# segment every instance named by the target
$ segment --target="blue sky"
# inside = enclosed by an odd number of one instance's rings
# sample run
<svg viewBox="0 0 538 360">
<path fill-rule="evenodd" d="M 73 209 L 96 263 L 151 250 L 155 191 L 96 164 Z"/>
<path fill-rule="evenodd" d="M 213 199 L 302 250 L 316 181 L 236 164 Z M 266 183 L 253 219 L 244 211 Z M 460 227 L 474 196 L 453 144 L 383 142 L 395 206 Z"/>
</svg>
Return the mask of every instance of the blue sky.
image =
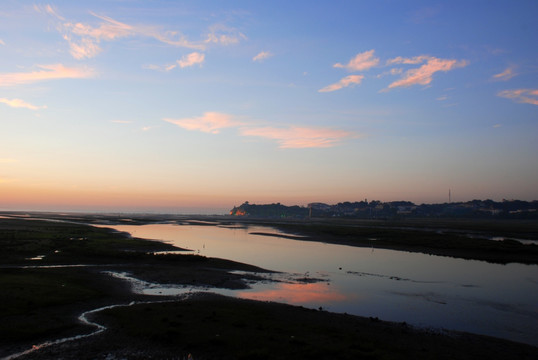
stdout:
<svg viewBox="0 0 538 360">
<path fill-rule="evenodd" d="M 410 200 L 416 202 L 446 202 L 451 188 L 453 200 L 489 199 L 538 199 L 538 49 L 536 45 L 538 3 L 534 1 L 271 1 L 58 1 L 54 2 L 4 1 L 0 7 L 0 209 L 56 210 L 221 211 L 243 202 L 298 204 L 363 200 Z"/>
</svg>

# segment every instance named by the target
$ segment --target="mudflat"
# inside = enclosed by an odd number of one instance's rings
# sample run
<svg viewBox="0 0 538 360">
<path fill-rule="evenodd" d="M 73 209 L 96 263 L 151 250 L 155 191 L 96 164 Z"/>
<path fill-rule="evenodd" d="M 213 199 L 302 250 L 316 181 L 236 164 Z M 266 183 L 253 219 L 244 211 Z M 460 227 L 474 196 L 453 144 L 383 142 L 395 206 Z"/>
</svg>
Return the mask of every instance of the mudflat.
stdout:
<svg viewBox="0 0 538 360">
<path fill-rule="evenodd" d="M 261 273 L 269 271 L 251 265 L 193 255 L 153 255 L 158 251 L 180 250 L 170 245 L 131 237 L 105 229 L 72 222 L 56 222 L 11 218 L 0 218 L 0 268 L 0 357 L 8 357 L 47 341 L 93 332 L 95 328 L 79 322 L 78 317 L 81 313 L 108 305 L 140 303 L 101 311 L 90 315 L 91 320 L 106 326 L 107 330 L 97 335 L 45 347 L 18 357 L 22 359 L 92 359 L 105 358 L 110 359 L 183 358 L 206 359 L 307 359 L 320 358 L 421 359 L 505 359 L 509 358 L 534 359 L 538 357 L 538 347 L 488 337 L 464 333 L 431 331 L 413 328 L 404 323 L 391 323 L 372 318 L 366 318 L 268 302 L 257 302 L 201 293 L 185 298 L 143 296 L 133 293 L 126 282 L 109 276 L 107 272 L 127 272 L 138 278 L 154 282 L 229 288 L 245 287 Z M 240 275 L 231 270 L 242 270 Z"/>
</svg>

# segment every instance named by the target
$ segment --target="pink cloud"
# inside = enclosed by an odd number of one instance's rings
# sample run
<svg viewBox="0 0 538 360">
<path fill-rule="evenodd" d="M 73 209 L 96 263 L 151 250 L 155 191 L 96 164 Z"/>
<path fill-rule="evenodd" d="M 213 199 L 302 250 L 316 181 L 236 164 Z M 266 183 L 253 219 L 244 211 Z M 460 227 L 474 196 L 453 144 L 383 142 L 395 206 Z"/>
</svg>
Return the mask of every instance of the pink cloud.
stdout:
<svg viewBox="0 0 538 360">
<path fill-rule="evenodd" d="M 512 78 L 518 74 L 514 72 L 514 68 L 512 67 L 508 67 L 507 69 L 500 73 L 496 74 L 492 76 L 493 79 L 499 81 L 506 81 Z"/>
<path fill-rule="evenodd" d="M 379 58 L 374 58 L 374 49 L 367 51 L 358 54 L 346 64 L 337 63 L 332 66 L 338 68 L 344 68 L 350 71 L 363 71 L 375 66 L 379 64 Z"/>
<path fill-rule="evenodd" d="M 61 64 L 54 64 L 52 65 L 37 65 L 37 67 L 43 70 L 24 73 L 25 72 L 13 73 L 0 73 L 0 86 L 11 86 L 31 83 L 41 81 L 56 79 L 64 79 L 69 78 L 73 79 L 93 77 L 95 74 L 93 70 L 83 67 L 67 67 Z"/>
<path fill-rule="evenodd" d="M 365 77 L 362 75 L 351 75 L 342 79 L 338 82 L 327 86 L 317 91 L 322 92 L 330 92 L 338 90 L 343 88 L 346 87 L 358 84 L 360 84 L 362 80 Z"/>
<path fill-rule="evenodd" d="M 87 36 L 99 40 L 111 41 L 121 37 L 125 37 L 137 32 L 136 28 L 132 26 L 115 20 L 109 17 L 98 15 L 94 13 L 90 13 L 94 16 L 104 21 L 98 27 L 94 27 L 80 23 L 73 24 L 71 23 L 65 23 L 64 26 L 70 29 L 72 33 L 81 36 Z"/>
<path fill-rule="evenodd" d="M 280 148 L 326 148 L 334 146 L 343 139 L 352 137 L 356 134 L 349 132 L 324 128 L 314 128 L 293 126 L 288 128 L 267 127 L 247 128 L 239 129 L 242 136 L 254 136 L 278 141 Z"/>
<path fill-rule="evenodd" d="M 159 65 L 153 64 L 143 65 L 142 67 L 145 69 L 147 69 L 159 71 L 163 71 L 167 72 L 171 70 L 172 70 L 178 66 L 178 62 L 182 60 L 177 60 L 175 63 L 171 64 Z"/>
<path fill-rule="evenodd" d="M 257 61 L 262 61 L 272 56 L 273 56 L 273 54 L 269 52 L 265 51 L 262 51 L 256 55 L 251 59 L 256 62 Z"/>
<path fill-rule="evenodd" d="M 97 42 L 92 39 L 88 38 L 83 38 L 78 41 L 73 41 L 71 36 L 65 35 L 62 37 L 69 43 L 70 49 L 70 53 L 75 59 L 80 60 L 86 58 L 90 58 L 94 57 L 102 51 Z"/>
<path fill-rule="evenodd" d="M 123 38 L 133 36 L 140 36 L 153 38 L 163 43 L 177 47 L 181 47 L 202 50 L 206 47 L 205 43 L 217 43 L 225 45 L 238 42 L 239 36 L 235 36 L 229 29 L 227 33 L 220 29 L 212 29 L 206 41 L 193 42 L 188 40 L 180 33 L 176 31 L 162 31 L 159 27 L 150 25 L 132 25 L 121 22 L 106 16 L 100 15 L 90 12 L 90 14 L 102 21 L 97 27 L 79 22 L 69 22 L 55 11 L 50 5 L 46 6 L 34 6 L 35 10 L 41 13 L 47 14 L 58 20 L 56 27 L 70 46 L 70 52 L 73 57 L 80 60 L 81 59 L 94 57 L 101 52 L 102 48 L 98 45 L 103 41 L 113 41 Z"/>
<path fill-rule="evenodd" d="M 44 6 L 36 5 L 34 3 L 34 10 L 40 13 L 43 13 L 51 15 L 58 18 L 62 20 L 64 20 L 64 18 L 58 14 L 54 8 L 49 4 L 48 4 Z"/>
<path fill-rule="evenodd" d="M 164 120 L 171 123 L 188 130 L 194 131 L 195 130 L 215 134 L 219 133 L 221 129 L 226 128 L 239 126 L 243 124 L 234 120 L 230 115 L 214 112 L 206 112 L 202 117 L 175 119 L 165 118 Z"/>
<path fill-rule="evenodd" d="M 405 58 L 399 57 L 388 61 L 388 64 L 392 64 L 396 63 L 403 64 L 418 64 L 426 62 L 418 68 L 411 69 L 406 71 L 401 79 L 393 82 L 388 87 L 388 89 L 399 87 L 407 87 L 418 84 L 423 85 L 427 85 L 431 83 L 433 74 L 440 71 L 445 72 L 458 68 L 466 66 L 468 62 L 464 60 L 459 61 L 454 59 L 442 59 L 424 55 L 412 58 Z"/>
<path fill-rule="evenodd" d="M 43 109 L 47 108 L 47 106 L 38 106 L 30 104 L 20 99 L 11 99 L 11 100 L 4 98 L 0 98 L 0 103 L 3 103 L 11 107 L 16 108 L 24 108 L 32 110 L 36 110 Z"/>
<path fill-rule="evenodd" d="M 204 62 L 205 56 L 206 55 L 196 52 L 194 52 L 182 57 L 181 59 L 177 61 L 178 64 L 181 68 L 193 66 L 197 64 L 201 64 Z M 170 67 L 165 70 L 170 70 Z"/>
<path fill-rule="evenodd" d="M 278 128 L 269 126 L 263 127 L 254 127 L 245 122 L 237 121 L 233 116 L 226 114 L 214 112 L 207 112 L 199 117 L 177 119 L 165 118 L 164 120 L 187 130 L 194 131 L 200 131 L 208 133 L 217 134 L 224 128 L 239 128 L 239 132 L 241 136 L 252 136 L 276 140 L 280 148 L 326 148 L 334 146 L 345 138 L 358 137 L 353 133 L 345 131 L 326 128 L 318 128 L 294 126 L 283 128 Z"/>
<path fill-rule="evenodd" d="M 400 56 L 389 60 L 387 61 L 386 65 L 401 64 L 419 64 L 430 59 L 432 57 L 425 55 L 420 55 L 422 56 L 418 56 L 410 58 L 405 58 Z"/>
<path fill-rule="evenodd" d="M 516 102 L 521 103 L 526 103 L 534 105 L 538 105 L 538 89 L 517 89 L 513 90 L 506 90 L 502 91 L 497 94 L 500 97 L 511 99 Z"/>
</svg>

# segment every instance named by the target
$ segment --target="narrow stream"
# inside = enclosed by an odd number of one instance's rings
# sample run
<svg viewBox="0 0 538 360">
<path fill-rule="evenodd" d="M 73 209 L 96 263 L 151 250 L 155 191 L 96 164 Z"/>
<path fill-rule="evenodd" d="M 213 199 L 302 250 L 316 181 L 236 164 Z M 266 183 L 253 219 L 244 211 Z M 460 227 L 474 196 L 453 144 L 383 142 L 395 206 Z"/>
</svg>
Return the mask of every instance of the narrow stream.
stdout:
<svg viewBox="0 0 538 360">
<path fill-rule="evenodd" d="M 161 301 L 132 302 L 128 304 L 116 304 L 102 307 L 84 312 L 78 318 L 79 321 L 84 324 L 95 328 L 95 331 L 85 334 L 77 335 L 44 342 L 33 346 L 30 348 L 21 352 L 2 358 L 0 360 L 11 360 L 43 349 L 48 347 L 62 344 L 67 342 L 79 340 L 97 335 L 107 330 L 108 329 L 104 326 L 88 319 L 89 315 L 105 310 L 120 307 L 127 307 L 140 304 L 144 304 L 163 303 L 177 300 L 168 300 L 164 301 L 160 300 Z"/>
</svg>

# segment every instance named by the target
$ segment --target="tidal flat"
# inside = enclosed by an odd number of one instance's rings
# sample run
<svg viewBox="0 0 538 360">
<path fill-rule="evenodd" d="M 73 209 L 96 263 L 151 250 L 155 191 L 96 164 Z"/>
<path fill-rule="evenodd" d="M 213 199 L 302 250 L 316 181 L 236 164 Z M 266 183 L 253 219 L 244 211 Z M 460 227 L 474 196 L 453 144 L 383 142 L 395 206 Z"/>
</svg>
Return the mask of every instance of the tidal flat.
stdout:
<svg viewBox="0 0 538 360">
<path fill-rule="evenodd" d="M 538 355 L 537 347 L 489 337 L 458 332 L 418 329 L 407 324 L 381 321 L 376 318 L 361 317 L 275 303 L 237 299 L 209 294 L 197 294 L 187 297 L 155 297 L 133 293 L 128 283 L 110 276 L 108 272 L 129 272 L 146 281 L 212 288 L 247 288 L 249 282 L 267 280 L 261 275 L 271 271 L 247 264 L 189 254 L 177 254 L 178 248 L 162 242 L 133 238 L 120 233 L 82 223 L 145 223 L 170 219 L 157 217 L 138 219 L 96 216 L 67 216 L 37 214 L 56 222 L 8 216 L 0 219 L 1 268 L 0 329 L 0 356 L 7 358 L 45 342 L 81 334 L 91 334 L 95 329 L 78 321 L 80 314 L 93 309 L 118 304 L 143 303 L 104 310 L 91 315 L 92 320 L 107 327 L 106 331 L 94 336 L 48 346 L 18 357 L 22 359 L 56 358 L 75 359 L 115 358 L 139 359 L 144 358 L 185 358 L 190 354 L 194 359 L 297 358 L 370 358 L 374 359 L 441 358 L 510 358 L 531 359 Z M 274 226 L 293 227 L 298 236 L 326 237 L 327 232 L 311 228 L 299 230 L 296 223 L 278 223 Z M 350 241 L 349 230 L 344 226 L 342 241 Z M 202 218 L 211 227 L 214 219 Z M 523 254 L 521 261 L 528 262 L 528 254 Z M 174 251 L 166 255 L 154 255 L 164 251 Z M 513 252 L 509 261 L 518 261 Z M 339 224 L 328 226 L 333 231 Z M 527 233 L 534 231 L 527 226 Z M 380 229 L 369 229 L 381 233 Z"/>
</svg>

